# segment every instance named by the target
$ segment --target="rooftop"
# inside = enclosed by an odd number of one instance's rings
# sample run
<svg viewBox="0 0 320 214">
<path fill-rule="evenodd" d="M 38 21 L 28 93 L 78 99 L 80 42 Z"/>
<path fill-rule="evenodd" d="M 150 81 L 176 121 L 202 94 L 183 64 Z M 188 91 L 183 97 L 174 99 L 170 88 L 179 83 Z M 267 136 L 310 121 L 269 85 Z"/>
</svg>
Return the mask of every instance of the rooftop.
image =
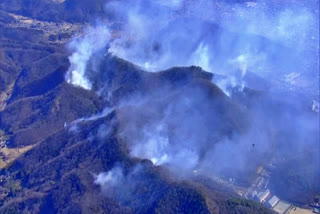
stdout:
<svg viewBox="0 0 320 214">
<path fill-rule="evenodd" d="M 274 195 L 275 196 L 272 196 L 270 200 L 268 202 L 268 206 L 273 207 L 279 202 L 279 198 L 278 197 Z"/>
</svg>

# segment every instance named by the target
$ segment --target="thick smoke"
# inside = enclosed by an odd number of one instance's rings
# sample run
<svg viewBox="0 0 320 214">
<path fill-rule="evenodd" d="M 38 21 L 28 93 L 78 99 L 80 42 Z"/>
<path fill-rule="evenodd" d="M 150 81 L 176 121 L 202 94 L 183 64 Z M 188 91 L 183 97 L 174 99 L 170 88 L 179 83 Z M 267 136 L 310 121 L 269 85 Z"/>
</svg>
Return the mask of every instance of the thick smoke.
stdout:
<svg viewBox="0 0 320 214">
<path fill-rule="evenodd" d="M 106 11 L 110 19 L 121 27 L 115 29 L 98 26 L 82 37 L 75 39 L 69 46 L 74 52 L 70 58 L 71 66 L 67 74 L 67 81 L 91 90 L 93 78 L 89 72 L 97 68 L 88 68 L 88 61 L 102 60 L 103 57 L 91 59 L 97 55 L 111 54 L 129 61 L 149 72 L 154 72 L 176 66 L 184 66 L 197 65 L 209 72 L 216 74 L 213 80 L 228 97 L 217 88 L 211 97 L 206 90 L 191 84 L 175 91 L 166 86 L 160 87 L 155 93 L 161 96 L 130 97 L 130 102 L 123 102 L 118 109 L 121 127 L 119 135 L 127 142 L 132 156 L 150 160 L 156 165 L 166 166 L 181 174 L 189 174 L 195 170 L 200 173 L 224 175 L 241 177 L 245 172 L 255 170 L 259 164 L 264 164 L 272 158 L 285 159 L 295 154 L 308 155 L 317 145 L 319 138 L 318 114 L 312 111 L 313 100 L 319 95 L 318 54 L 319 48 L 318 11 L 299 2 L 258 1 L 245 3 L 230 3 L 205 0 L 195 1 L 157 1 L 140 0 L 136 1 L 116 1 L 106 5 Z M 127 178 L 119 167 L 109 172 L 98 176 L 95 182 L 104 188 L 109 189 L 124 184 Z M 251 91 L 247 88 L 264 89 L 264 92 Z M 251 101 L 250 93 L 257 96 L 257 100 Z M 311 158 L 315 163 L 319 156 L 315 155 Z M 116 36 L 111 39 L 110 32 L 114 32 Z M 312 164 L 312 169 L 317 168 L 318 164 Z"/>
<path fill-rule="evenodd" d="M 128 144 L 132 156 L 150 160 L 156 165 L 163 165 L 184 174 L 190 174 L 194 170 L 201 171 L 205 174 L 216 174 L 223 175 L 230 170 L 234 172 L 254 171 L 258 165 L 263 163 L 263 155 L 268 155 L 271 151 L 271 139 L 268 125 L 267 116 L 259 115 L 258 119 L 255 112 L 249 112 L 244 108 L 238 105 L 230 106 L 229 100 L 217 89 L 213 90 L 214 96 L 208 96 L 208 92 L 204 89 L 195 85 L 188 85 L 181 90 L 168 90 L 164 87 L 159 89 L 165 96 L 158 97 L 152 96 L 145 99 L 145 101 L 124 107 L 119 109 L 120 121 L 122 125 L 119 131 L 120 136 L 124 139 L 129 139 Z M 255 143 L 255 149 L 251 146 Z"/>
<path fill-rule="evenodd" d="M 121 23 L 120 29 L 116 29 L 118 36 L 110 41 L 110 34 L 105 25 L 89 30 L 82 40 L 75 40 L 70 45 L 71 50 L 76 50 L 70 58 L 71 66 L 68 72 L 68 82 L 90 89 L 92 85 L 85 74 L 87 62 L 93 52 L 104 47 L 109 44 L 108 52 L 142 67 L 149 71 L 163 70 L 175 66 L 184 66 L 197 65 L 210 72 L 225 75 L 229 78 L 213 80 L 229 95 L 229 89 L 238 85 L 241 89 L 245 86 L 251 86 L 244 78 L 248 71 L 276 81 L 286 80 L 285 75 L 293 73 L 304 74 L 292 85 L 300 87 L 313 84 L 313 88 L 317 85 L 314 81 L 318 79 L 317 65 L 319 36 L 317 13 L 312 6 L 308 8 L 302 4 L 285 2 L 281 3 L 260 1 L 242 4 L 219 2 L 205 0 L 197 1 L 158 1 L 140 0 L 138 1 L 117 1 L 106 4 L 106 12 L 115 23 Z M 315 78 L 310 78 L 305 73 L 312 74 Z"/>
<path fill-rule="evenodd" d="M 84 35 L 79 35 L 74 38 L 69 44 L 68 48 L 73 52 L 69 59 L 71 65 L 67 72 L 66 77 L 67 82 L 77 86 L 80 86 L 86 89 L 91 89 L 91 82 L 87 79 L 86 74 L 87 63 L 93 54 L 98 51 L 106 47 L 110 38 L 110 34 L 109 29 L 103 26 L 100 26 L 95 28 L 89 28 L 84 31 Z"/>
<path fill-rule="evenodd" d="M 244 85 L 243 79 L 247 71 L 253 72 L 267 78 L 281 79 L 286 74 L 297 71 L 308 72 L 317 60 L 316 56 L 318 45 L 317 17 L 309 9 L 292 4 L 286 7 L 280 7 L 268 8 L 267 3 L 263 1 L 256 2 L 251 6 L 241 4 L 213 3 L 213 1 L 185 1 L 177 7 L 163 7 L 149 1 L 128 2 L 119 2 L 107 6 L 107 11 L 112 11 L 120 16 L 126 23 L 121 36 L 111 43 L 109 51 L 118 56 L 141 66 L 150 71 L 163 70 L 175 66 L 182 66 L 197 65 L 210 72 L 231 76 L 228 80 L 232 87 L 236 84 Z M 307 49 L 313 49 L 312 53 L 306 53 Z M 306 56 L 311 57 L 308 62 L 304 60 Z M 235 77 L 239 78 L 235 84 Z M 180 13 L 189 14 L 180 16 Z M 238 71 L 242 74 L 235 75 Z M 295 61 L 300 58 L 300 62 Z"/>
</svg>

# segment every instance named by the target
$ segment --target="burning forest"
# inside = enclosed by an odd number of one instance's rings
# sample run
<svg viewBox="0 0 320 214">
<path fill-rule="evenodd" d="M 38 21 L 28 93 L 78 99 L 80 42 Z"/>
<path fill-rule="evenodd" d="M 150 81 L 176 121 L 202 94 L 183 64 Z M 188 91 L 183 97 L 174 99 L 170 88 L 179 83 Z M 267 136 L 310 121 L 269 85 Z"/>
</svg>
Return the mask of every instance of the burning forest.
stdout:
<svg viewBox="0 0 320 214">
<path fill-rule="evenodd" d="M 319 1 L 273 1 L 155 0 L 97 1 L 88 11 L 95 10 L 89 21 L 74 21 L 69 13 L 62 21 L 65 26 L 77 26 L 77 33 L 70 27 L 71 35 L 65 35 L 67 43 L 50 41 L 50 54 L 34 61 L 17 76 L 11 89 L 3 92 L 6 99 L 0 100 L 5 108 L 0 111 L 0 130 L 10 134 L 6 146 L 15 148 L 26 146 L 32 148 L 1 171 L 2 212 L 32 210 L 36 213 L 56 213 L 74 211 L 78 213 L 282 213 L 318 212 L 320 196 L 319 101 Z M 68 0 L 54 3 L 48 0 L 48 4 L 57 5 L 57 14 L 72 5 L 75 11 L 87 12 L 82 8 L 86 1 L 80 4 Z M 11 3 L 0 3 L 3 11 L 19 14 Z M 50 58 L 51 73 L 43 75 L 46 66 L 37 63 Z M 34 11 L 32 18 L 41 22 Z M 32 196 L 24 198 L 28 191 Z M 44 39 L 38 44 L 47 44 Z M 19 113 L 15 112 L 20 108 L 24 109 Z"/>
</svg>

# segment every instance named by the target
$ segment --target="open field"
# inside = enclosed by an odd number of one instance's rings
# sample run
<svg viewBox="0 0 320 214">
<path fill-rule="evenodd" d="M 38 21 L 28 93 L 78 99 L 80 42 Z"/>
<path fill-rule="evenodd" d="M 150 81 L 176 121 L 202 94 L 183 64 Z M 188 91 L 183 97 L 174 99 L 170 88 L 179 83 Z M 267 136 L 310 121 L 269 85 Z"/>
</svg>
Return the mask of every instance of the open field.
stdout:
<svg viewBox="0 0 320 214">
<path fill-rule="evenodd" d="M 311 214 L 313 213 L 312 210 L 299 208 L 300 207 L 294 207 L 296 208 L 292 208 L 292 209 L 288 211 L 288 214 Z"/>
<path fill-rule="evenodd" d="M 9 148 L 5 147 L 1 149 L 0 150 L 1 155 L 2 153 L 2 158 L 0 155 L 0 169 L 7 167 L 9 165 L 22 155 L 34 147 L 36 145 L 29 145 L 22 148 Z"/>
</svg>

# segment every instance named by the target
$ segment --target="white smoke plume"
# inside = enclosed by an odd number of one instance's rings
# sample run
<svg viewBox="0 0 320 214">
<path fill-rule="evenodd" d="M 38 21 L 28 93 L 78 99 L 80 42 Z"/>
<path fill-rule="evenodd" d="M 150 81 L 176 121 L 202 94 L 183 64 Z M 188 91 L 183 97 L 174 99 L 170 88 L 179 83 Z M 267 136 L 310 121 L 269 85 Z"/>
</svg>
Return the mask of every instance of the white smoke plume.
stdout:
<svg viewBox="0 0 320 214">
<path fill-rule="evenodd" d="M 230 98 L 236 86 L 242 93 L 246 87 L 251 88 L 255 83 L 256 78 L 250 82 L 250 75 L 260 76 L 272 83 L 272 92 L 265 94 L 266 100 L 260 103 L 237 105 L 229 104 L 235 108 L 229 112 L 222 103 L 229 103 L 231 99 L 207 97 L 207 93 L 195 87 L 184 87 L 184 92 L 168 91 L 166 86 L 160 87 L 160 97 L 134 97 L 128 102 L 119 107 L 123 120 L 120 136 L 127 141 L 131 156 L 150 160 L 155 164 L 175 169 L 176 173 L 198 171 L 221 174 L 232 172 L 239 175 L 249 169 L 253 169 L 269 155 L 288 157 L 293 153 L 308 150 L 317 143 L 319 129 L 316 117 L 305 109 L 303 96 L 309 97 L 318 92 L 319 83 L 318 64 L 319 48 L 318 11 L 297 2 L 290 4 L 286 1 L 257 1 L 253 4 L 228 3 L 205 0 L 195 1 L 163 1 L 140 0 L 136 1 L 115 1 L 106 5 L 106 11 L 115 22 L 122 24 L 115 38 L 110 38 L 110 30 L 105 26 L 91 29 L 92 33 L 74 40 L 70 45 L 74 52 L 70 59 L 71 66 L 67 74 L 67 81 L 87 89 L 92 89 L 93 80 L 88 73 L 88 63 L 94 55 L 106 52 L 127 60 L 150 72 L 154 72 L 176 66 L 198 65 L 208 72 L 216 74 L 213 80 Z M 126 178 L 121 170 L 116 169 L 97 176 L 95 183 L 106 187 L 121 186 Z M 294 85 L 300 87 L 295 95 L 286 93 L 293 86 L 284 83 L 290 73 L 300 73 Z M 235 130 L 244 125 L 247 130 Z M 311 112 L 311 101 L 308 105 Z"/>
<path fill-rule="evenodd" d="M 89 28 L 85 30 L 84 35 L 79 35 L 81 36 L 75 38 L 69 43 L 68 48 L 73 52 L 69 59 L 71 65 L 66 74 L 66 81 L 74 85 L 82 87 L 86 89 L 91 89 L 91 83 L 86 76 L 87 64 L 91 56 L 96 52 L 106 47 L 110 39 L 110 34 L 109 29 L 103 26 L 99 26 L 95 28 Z"/>
<path fill-rule="evenodd" d="M 122 168 L 118 167 L 116 167 L 111 170 L 107 172 L 103 172 L 98 174 L 99 175 L 95 176 L 95 180 L 94 183 L 101 186 L 102 190 L 105 191 L 106 191 L 111 188 L 117 188 L 117 186 L 124 182 L 124 177 L 123 173 Z"/>
<path fill-rule="evenodd" d="M 73 121 L 67 126 L 66 127 L 68 128 L 69 132 L 74 133 L 78 133 L 79 129 L 78 125 L 82 123 L 83 122 L 92 121 L 105 117 L 111 113 L 114 109 L 115 108 L 111 108 L 107 107 L 101 112 L 96 114 L 89 117 L 85 117 L 77 119 Z M 107 136 L 109 133 L 105 131 L 104 132 L 100 131 L 99 134 L 100 132 L 99 136 L 104 137 L 102 136 Z M 107 130 L 109 130 L 108 128 Z"/>
<path fill-rule="evenodd" d="M 146 213 L 146 210 L 148 210 L 155 204 L 153 204 L 161 194 L 151 190 L 154 188 L 154 181 L 151 175 L 147 171 L 144 165 L 139 164 L 131 168 L 126 168 L 120 165 L 113 168 L 107 172 L 102 172 L 95 176 L 94 183 L 100 186 L 103 194 L 107 197 L 113 198 L 117 200 L 126 206 L 128 206 L 134 210 L 134 213 Z"/>
<path fill-rule="evenodd" d="M 167 69 L 174 66 L 187 66 L 194 65 L 202 67 L 206 71 L 226 76 L 223 81 L 213 80 L 216 84 L 222 88 L 226 94 L 231 94 L 227 89 L 238 85 L 240 89 L 251 85 L 244 80 L 247 72 L 252 72 L 267 79 L 281 80 L 285 74 L 300 70 L 304 73 L 309 72 L 318 79 L 318 73 L 314 68 L 317 61 L 319 36 L 317 15 L 312 6 L 308 7 L 298 2 L 290 3 L 286 1 L 282 3 L 262 1 L 256 1 L 252 4 L 236 3 L 224 1 L 218 2 L 206 0 L 197 1 L 177 0 L 159 1 L 140 0 L 136 1 L 113 1 L 106 4 L 106 12 L 114 22 L 121 23 L 121 28 L 116 30 L 118 36 L 110 41 L 110 28 L 106 25 L 101 24 L 88 30 L 85 36 L 76 39 L 70 43 L 70 49 L 74 51 L 70 58 L 71 65 L 67 74 L 67 81 L 75 85 L 81 86 L 87 89 L 91 89 L 91 81 L 86 74 L 87 64 L 92 54 L 108 46 L 108 52 L 142 67 L 148 71 L 157 71 Z M 314 78 L 306 80 L 316 82 Z M 306 76 L 306 75 L 299 77 L 305 80 Z"/>
</svg>

